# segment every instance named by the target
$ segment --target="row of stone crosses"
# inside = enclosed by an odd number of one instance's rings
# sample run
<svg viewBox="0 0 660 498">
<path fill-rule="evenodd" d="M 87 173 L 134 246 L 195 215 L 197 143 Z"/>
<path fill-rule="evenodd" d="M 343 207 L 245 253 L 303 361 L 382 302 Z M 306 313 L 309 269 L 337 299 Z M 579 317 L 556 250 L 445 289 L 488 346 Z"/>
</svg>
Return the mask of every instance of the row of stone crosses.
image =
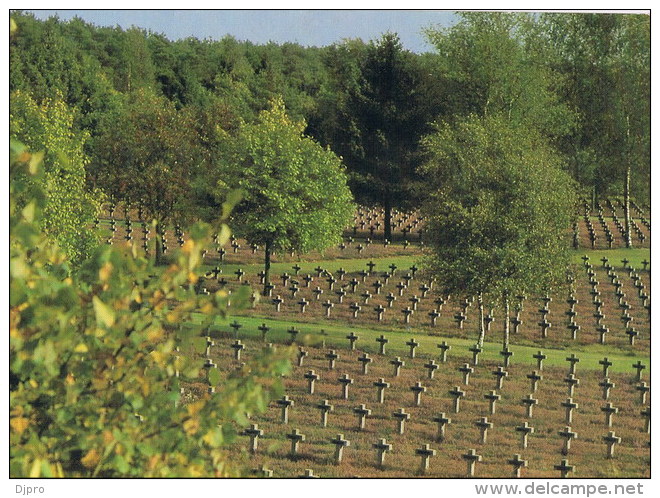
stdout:
<svg viewBox="0 0 660 498">
<path fill-rule="evenodd" d="M 596 229 L 591 220 L 592 213 L 588 201 L 584 200 L 582 202 L 583 219 L 586 226 L 592 249 L 596 248 L 598 237 Z M 607 242 L 609 248 L 611 249 L 616 241 L 616 237 L 609 227 L 601 205 L 597 202 L 596 206 L 598 222 Z M 618 217 L 616 209 L 613 203 L 608 198 L 607 205 L 611 212 L 611 217 L 613 222 L 619 233 L 621 240 L 625 240 L 626 236 L 625 226 Z M 639 226 L 631 216 L 630 221 L 631 228 L 635 233 L 639 242 L 643 243 L 647 237 Z M 574 223 L 573 227 L 574 233 L 574 248 L 579 247 L 579 231 L 578 224 Z M 637 207 L 641 222 L 647 229 L 650 233 L 650 223 L 643 215 L 640 209 Z"/>
<path fill-rule="evenodd" d="M 566 456 L 570 449 L 571 441 L 578 436 L 571 428 L 573 413 L 580 406 L 573 399 L 574 388 L 580 384 L 576 374 L 577 355 L 572 354 L 565 359 L 570 365 L 568 374 L 564 381 L 568 387 L 568 399 L 560 405 L 566 410 L 566 427 L 557 434 L 564 439 L 562 455 Z M 619 410 L 609 400 L 611 390 L 616 386 L 607 376 L 612 362 L 605 357 L 599 362 L 603 368 L 603 378 L 599 385 L 603 390 L 603 399 L 608 401 L 601 409 L 605 416 L 605 426 L 611 429 L 613 417 Z M 527 376 L 531 383 L 531 393 L 521 400 L 529 419 L 533 418 L 533 407 L 539 402 L 534 396 L 542 379 L 543 361 L 548 357 L 539 350 L 533 357 L 537 363 L 537 369 Z M 504 364 L 492 372 L 496 380 L 496 388 L 483 396 L 489 401 L 489 414 L 494 415 L 507 372 L 512 352 L 503 349 Z M 646 366 L 639 361 L 632 366 L 636 371 L 637 389 L 640 393 L 639 403 L 645 406 L 647 393 L 651 389 L 642 379 L 642 373 Z M 469 385 L 469 377 L 479 363 L 478 357 L 482 349 L 477 346 L 470 349 L 473 355 L 472 365 L 465 363 L 457 369 L 463 375 L 463 385 Z M 383 438 L 373 444 L 376 454 L 376 467 L 383 469 L 386 453 L 392 450 L 392 445 Z M 423 475 L 429 469 L 429 459 L 437 453 L 428 443 L 415 451 L 421 459 L 419 473 Z M 351 444 L 341 433 L 329 441 L 335 446 L 335 465 L 341 465 L 343 450 Z M 446 429 L 452 420 L 445 413 L 441 413 L 432 419 L 438 426 L 436 441 L 441 442 L 445 439 Z M 281 424 L 289 424 L 289 409 L 296 403 L 287 394 L 275 403 L 281 408 Z M 285 436 L 291 441 L 290 456 L 298 455 L 299 444 L 305 440 L 305 435 L 297 428 Z M 607 447 L 606 458 L 613 458 L 615 445 L 621 443 L 621 439 L 614 431 L 610 431 L 602 438 Z M 259 437 L 263 436 L 263 430 L 254 424 L 243 433 L 250 437 L 250 451 L 256 454 Z M 358 419 L 357 430 L 363 430 L 371 411 L 364 403 L 352 409 Z M 527 421 L 514 429 L 521 435 L 521 448 L 526 449 L 529 435 L 534 433 L 534 428 Z M 327 427 L 329 413 L 334 410 L 334 406 L 326 399 L 315 406 L 320 411 L 322 427 Z M 473 476 L 475 465 L 482 458 L 471 448 L 463 457 L 467 463 L 467 476 Z M 397 434 L 404 435 L 405 423 L 411 416 L 402 408 L 392 414 L 397 423 Z M 488 431 L 494 425 L 486 417 L 482 417 L 474 423 L 481 431 L 481 444 L 486 444 Z M 383 377 L 374 382 L 377 403 L 384 403 L 385 390 L 391 386 Z M 309 370 L 303 376 L 307 382 L 307 392 L 314 395 L 316 383 L 320 381 L 320 375 L 313 370 Z M 422 395 L 428 389 L 419 381 L 410 387 L 415 406 L 421 406 Z M 460 400 L 466 396 L 460 386 L 456 386 L 448 392 L 453 397 L 453 413 L 460 413 Z M 337 378 L 342 390 L 341 399 L 349 400 L 349 386 L 355 382 L 346 373 Z M 513 475 L 519 478 L 521 469 L 528 463 L 517 454 L 509 462 L 513 467 Z M 369 365 L 374 361 L 366 352 L 356 359 L 362 364 L 362 374 L 367 376 Z M 329 371 L 334 370 L 339 356 L 335 350 L 331 350 L 325 355 Z M 234 358 L 239 361 L 245 346 L 238 338 L 230 347 L 234 352 Z M 565 458 L 556 468 L 565 477 L 575 469 Z M 393 376 L 398 378 L 405 361 L 397 357 L 390 361 L 393 367 Z M 444 340 L 439 346 L 441 363 L 447 363 L 447 352 L 452 348 Z M 439 365 L 432 359 L 423 366 L 428 371 L 428 378 L 432 380 Z M 216 344 L 211 338 L 207 338 L 207 357 L 205 368 L 216 368 L 210 357 L 210 348 Z M 646 406 L 639 412 L 645 419 L 645 431 L 650 434 L 650 407 Z M 415 352 L 419 344 L 413 338 L 405 343 L 409 348 L 409 358 L 415 358 Z M 301 346 L 298 351 L 297 366 L 302 368 L 307 351 Z M 377 339 L 380 354 L 385 354 L 385 345 L 390 341 L 382 335 Z M 359 337 L 351 332 L 347 337 L 350 350 L 354 350 Z M 265 324 L 260 327 L 264 338 L 267 331 Z"/>
<path fill-rule="evenodd" d="M 340 268 L 333 274 L 318 265 L 315 269 L 316 275 L 307 274 L 299 277 L 301 266 L 293 265 L 294 274 L 283 273 L 276 280 L 281 280 L 281 288 L 290 292 L 289 296 L 299 308 L 299 313 L 304 314 L 309 306 L 317 302 L 323 307 L 325 318 L 331 318 L 331 309 L 343 304 L 350 310 L 353 318 L 357 318 L 373 297 L 381 295 L 385 296 L 386 306 L 379 304 L 372 308 L 377 321 L 381 322 L 386 311 L 403 298 L 405 292 L 414 288 L 413 283 L 418 268 L 413 264 L 394 286 L 395 292 L 384 293 L 383 289 L 390 285 L 398 266 L 391 264 L 388 271 L 381 274 L 374 272 L 375 263 L 371 261 L 366 264 L 366 268 L 348 280 L 344 269 Z M 622 312 L 620 317 L 632 346 L 639 333 L 633 325 L 633 317 L 630 313 L 631 308 L 622 289 L 623 285 L 609 260 L 605 256 L 601 260 L 614 289 L 614 295 Z M 605 339 L 610 330 L 604 324 L 603 303 L 595 270 L 586 255 L 583 259 L 593 298 L 595 326 L 600 336 L 600 343 L 605 343 Z M 417 286 L 418 292 L 406 299 L 411 304 L 399 310 L 403 315 L 403 323 L 408 324 L 421 303 L 433 288 L 433 280 L 428 280 Z M 638 293 L 642 306 L 650 313 L 650 301 L 644 282 L 625 257 L 622 262 Z M 569 319 L 567 326 L 573 340 L 577 339 L 577 334 L 581 327 L 577 322 L 576 296 L 571 292 L 566 301 L 569 307 L 565 314 Z M 542 299 L 543 307 L 538 310 L 540 317 L 539 325 L 541 338 L 547 338 L 549 328 L 553 325 L 547 319 L 552 298 L 546 295 Z M 436 326 L 444 305 L 448 302 L 449 297 L 437 297 L 432 301 L 435 307 L 427 313 L 430 326 Z M 280 294 L 273 295 L 278 286 L 271 282 L 265 286 L 275 312 L 280 312 L 286 299 Z M 514 335 L 523 323 L 521 314 L 526 296 L 520 295 L 511 320 Z M 467 310 L 473 300 L 466 299 L 461 302 L 462 310 L 453 316 L 457 326 L 462 329 L 467 317 Z M 229 283 L 221 274 L 221 268 L 217 267 L 206 273 L 206 278 L 210 278 L 225 286 Z M 487 332 L 494 319 L 491 311 L 485 315 L 484 320 Z M 244 283 L 245 272 L 239 268 L 235 273 L 237 282 Z M 297 295 L 306 289 L 313 294 L 312 302 Z M 324 293 L 335 293 L 336 301 L 320 299 Z M 257 274 L 260 285 L 264 284 L 266 274 L 262 271 Z M 319 285 L 311 287 L 316 278 L 317 283 L 324 283 L 324 289 Z M 354 298 L 344 303 L 346 295 Z M 648 267 L 648 261 L 643 261 L 644 268 Z M 373 282 L 366 283 L 369 276 Z M 359 289 L 367 287 L 360 294 Z M 361 301 L 353 301 L 358 296 Z M 205 285 L 202 280 L 199 285 Z"/>
</svg>

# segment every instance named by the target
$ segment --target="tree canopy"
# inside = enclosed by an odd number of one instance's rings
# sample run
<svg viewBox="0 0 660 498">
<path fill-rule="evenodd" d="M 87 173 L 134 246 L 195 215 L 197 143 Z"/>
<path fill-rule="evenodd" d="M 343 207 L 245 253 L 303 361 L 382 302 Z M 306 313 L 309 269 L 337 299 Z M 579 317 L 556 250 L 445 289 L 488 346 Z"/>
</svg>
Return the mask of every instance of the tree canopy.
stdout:
<svg viewBox="0 0 660 498">
<path fill-rule="evenodd" d="M 303 134 L 305 122 L 297 122 L 288 117 L 282 100 L 274 100 L 270 109 L 261 112 L 256 123 L 241 126 L 226 164 L 222 166 L 218 189 L 221 197 L 230 189 L 241 189 L 244 198 L 238 205 L 232 219 L 237 232 L 251 243 L 264 246 L 266 253 L 266 272 L 268 272 L 270 254 L 274 252 L 295 251 L 303 253 L 323 249 L 341 240 L 342 233 L 354 212 L 351 193 L 346 183 L 345 167 L 334 153 Z"/>
<path fill-rule="evenodd" d="M 427 247 L 427 264 L 442 291 L 447 295 L 475 296 L 494 302 L 515 294 L 546 292 L 550 287 L 565 283 L 567 278 L 570 226 L 575 208 L 574 185 L 561 166 L 556 155 L 536 131 L 511 123 L 504 115 L 482 117 L 470 116 L 451 125 L 446 123 L 439 125 L 436 133 L 425 138 L 425 145 L 430 157 L 423 169 L 431 186 L 429 199 L 424 208 L 428 226 Z M 481 322 L 479 343 L 483 341 L 483 322 Z"/>
</svg>

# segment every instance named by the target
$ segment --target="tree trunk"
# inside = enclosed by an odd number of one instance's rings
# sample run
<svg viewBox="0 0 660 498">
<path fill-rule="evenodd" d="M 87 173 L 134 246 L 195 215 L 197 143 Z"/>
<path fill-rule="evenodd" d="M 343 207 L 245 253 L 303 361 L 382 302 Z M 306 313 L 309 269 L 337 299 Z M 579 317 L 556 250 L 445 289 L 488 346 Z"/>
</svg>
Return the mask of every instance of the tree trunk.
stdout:
<svg viewBox="0 0 660 498">
<path fill-rule="evenodd" d="M 631 169 L 629 163 L 626 169 L 625 179 L 624 186 L 624 207 L 625 229 L 625 242 L 626 248 L 632 248 L 631 226 L 630 213 L 630 181 Z"/>
<path fill-rule="evenodd" d="M 264 278 L 264 286 L 263 295 L 266 296 L 268 295 L 267 287 L 270 281 L 271 254 L 271 245 L 272 245 L 271 241 L 266 241 L 265 246 L 265 255 Z"/>
<path fill-rule="evenodd" d="M 392 241 L 391 214 L 392 209 L 389 189 L 385 189 L 385 195 L 383 200 L 384 214 L 384 238 L 387 240 Z"/>
<path fill-rule="evenodd" d="M 155 256 L 154 260 L 155 266 L 161 265 L 163 261 L 163 254 L 162 245 L 163 241 L 160 232 L 161 223 L 157 221 L 154 228 L 155 232 Z"/>
<path fill-rule="evenodd" d="M 503 322 L 504 327 L 503 332 L 503 349 L 508 348 L 509 342 L 510 332 L 509 309 L 509 304 L 508 293 L 505 291 L 503 291 L 504 318 L 504 324 Z"/>
<path fill-rule="evenodd" d="M 478 339 L 477 344 L 480 348 L 484 346 L 483 345 L 485 334 L 484 310 L 482 293 L 479 293 L 477 299 L 478 299 L 479 317 L 479 335 Z"/>
</svg>

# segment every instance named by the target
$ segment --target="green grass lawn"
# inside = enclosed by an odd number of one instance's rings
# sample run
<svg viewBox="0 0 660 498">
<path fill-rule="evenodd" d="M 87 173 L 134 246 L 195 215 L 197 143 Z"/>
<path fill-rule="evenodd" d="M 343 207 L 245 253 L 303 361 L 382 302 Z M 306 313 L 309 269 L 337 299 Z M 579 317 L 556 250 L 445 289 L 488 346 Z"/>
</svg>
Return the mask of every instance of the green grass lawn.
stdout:
<svg viewBox="0 0 660 498">
<path fill-rule="evenodd" d="M 342 268 L 349 272 L 354 272 L 366 269 L 366 263 L 372 261 L 376 264 L 374 271 L 388 271 L 388 266 L 393 263 L 404 272 L 414 264 L 419 266 L 421 257 L 418 253 L 411 253 L 411 256 L 400 256 L 380 258 L 363 258 L 304 261 L 297 263 L 301 268 L 300 273 L 303 275 L 308 273 L 314 274 L 314 268 L 320 266 L 332 272 Z M 572 262 L 576 264 L 583 264 L 582 256 L 587 255 L 593 265 L 601 265 L 601 258 L 606 257 L 615 268 L 623 268 L 622 258 L 628 259 L 633 267 L 642 270 L 642 260 L 650 261 L 651 257 L 650 248 L 635 248 L 631 249 L 592 250 L 582 249 L 572 252 Z M 240 268 L 249 274 L 255 274 L 263 269 L 263 264 L 233 264 L 220 264 L 224 275 L 231 275 Z M 271 275 L 277 275 L 286 272 L 293 275 L 292 267 L 295 263 L 287 262 L 276 262 L 271 265 Z M 213 268 L 213 265 L 207 265 L 203 268 L 207 271 Z"/>
<path fill-rule="evenodd" d="M 321 345 L 324 340 L 326 348 L 335 347 L 348 348 L 349 342 L 345 337 L 351 331 L 360 337 L 355 348 L 374 353 L 378 351 L 376 339 L 382 334 L 389 339 L 386 349 L 386 353 L 393 356 L 407 356 L 409 348 L 405 343 L 413 337 L 421 345 L 417 348 L 416 355 L 438 358 L 440 351 L 436 346 L 444 340 L 452 347 L 447 355 L 463 357 L 467 360 L 472 358 L 472 353 L 468 350 L 475 344 L 475 340 L 434 336 L 412 330 L 395 330 L 377 329 L 332 323 L 324 324 L 274 320 L 270 318 L 234 316 L 226 320 L 217 319 L 210 334 L 235 334 L 229 323 L 236 321 L 242 325 L 237 337 L 261 338 L 261 332 L 257 329 L 262 323 L 271 328 L 267 335 L 267 342 L 290 342 L 291 336 L 287 332 L 292 326 L 301 331 L 296 341 L 301 344 Z M 544 364 L 551 366 L 559 366 L 568 365 L 565 359 L 572 351 L 580 358 L 579 369 L 590 370 L 599 370 L 603 367 L 597 363 L 606 356 L 613 362 L 612 371 L 622 372 L 633 371 L 631 365 L 639 360 L 648 366 L 650 362 L 649 357 L 636 352 L 613 351 L 611 346 L 594 344 L 582 348 L 570 345 L 565 349 L 541 348 L 547 357 Z M 486 337 L 480 361 L 502 361 L 500 335 L 499 331 L 491 331 Z M 512 363 L 536 364 L 536 360 L 532 357 L 540 348 L 528 346 L 511 345 L 509 349 L 514 352 Z"/>
</svg>

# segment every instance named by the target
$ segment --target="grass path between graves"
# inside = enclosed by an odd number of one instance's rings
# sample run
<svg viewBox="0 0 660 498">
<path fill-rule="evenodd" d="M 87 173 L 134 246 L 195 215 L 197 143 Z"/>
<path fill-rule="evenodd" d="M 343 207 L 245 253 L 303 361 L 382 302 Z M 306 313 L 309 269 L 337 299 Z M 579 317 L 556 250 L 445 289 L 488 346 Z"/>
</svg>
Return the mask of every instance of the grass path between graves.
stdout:
<svg viewBox="0 0 660 498">
<path fill-rule="evenodd" d="M 376 264 L 374 271 L 384 272 L 388 270 L 389 265 L 394 264 L 402 271 L 406 272 L 414 264 L 418 265 L 422 257 L 417 253 L 413 253 L 409 256 L 399 256 L 379 258 L 370 258 L 324 259 L 298 262 L 301 275 L 314 274 L 314 268 L 320 266 L 334 272 L 341 267 L 348 272 L 355 272 L 366 269 L 366 263 L 371 260 Z M 582 250 L 575 251 L 572 256 L 572 261 L 577 264 L 583 264 L 582 257 L 586 254 L 594 266 L 602 266 L 601 258 L 606 257 L 615 268 L 623 268 L 622 258 L 628 259 L 630 265 L 639 270 L 643 268 L 642 261 L 651 261 L 651 248 L 634 248 L 632 249 Z M 255 274 L 263 269 L 263 264 L 246 264 L 233 263 L 229 264 L 222 264 L 223 275 L 231 275 L 240 268 L 248 274 Z M 271 275 L 275 276 L 285 272 L 292 274 L 293 262 L 276 262 L 271 264 Z M 214 265 L 204 265 L 205 271 L 211 270 Z"/>
<path fill-rule="evenodd" d="M 292 326 L 300 331 L 296 341 L 300 345 L 306 344 L 320 346 L 324 340 L 325 347 L 348 349 L 349 342 L 345 337 L 351 331 L 360 337 L 355 346 L 357 350 L 373 353 L 378 353 L 377 339 L 382 333 L 390 341 L 386 346 L 386 355 L 407 357 L 410 349 L 405 343 L 413 338 L 420 344 L 416 351 L 418 357 L 438 358 L 440 351 L 437 346 L 444 340 L 452 347 L 447 356 L 461 357 L 470 362 L 472 354 L 469 350 L 475 343 L 475 339 L 450 338 L 437 335 L 432 336 L 422 333 L 417 334 L 411 330 L 376 329 L 352 325 L 309 323 L 277 320 L 258 316 L 233 316 L 225 320 L 217 319 L 210 333 L 214 336 L 220 335 L 234 337 L 234 330 L 229 325 L 235 321 L 242 325 L 238 333 L 238 338 L 250 338 L 260 340 L 261 334 L 257 327 L 265 323 L 270 329 L 267 334 L 267 342 L 280 343 L 288 343 L 292 337 L 287 332 Z M 565 349 L 510 345 L 510 349 L 515 353 L 510 362 L 536 365 L 536 360 L 531 356 L 541 349 L 548 356 L 543 365 L 554 366 L 563 366 L 567 364 L 565 359 L 570 353 L 574 353 L 580 358 L 579 369 L 590 370 L 599 370 L 603 368 L 598 362 L 605 357 L 613 362 L 612 371 L 623 372 L 631 371 L 633 363 L 640 361 L 650 367 L 650 357 L 638 352 L 614 350 L 611 346 L 594 344 L 586 346 L 569 345 Z M 486 341 L 479 357 L 481 361 L 502 362 L 501 343 L 496 341 L 501 335 L 497 332 L 490 332 L 493 341 Z"/>
</svg>

